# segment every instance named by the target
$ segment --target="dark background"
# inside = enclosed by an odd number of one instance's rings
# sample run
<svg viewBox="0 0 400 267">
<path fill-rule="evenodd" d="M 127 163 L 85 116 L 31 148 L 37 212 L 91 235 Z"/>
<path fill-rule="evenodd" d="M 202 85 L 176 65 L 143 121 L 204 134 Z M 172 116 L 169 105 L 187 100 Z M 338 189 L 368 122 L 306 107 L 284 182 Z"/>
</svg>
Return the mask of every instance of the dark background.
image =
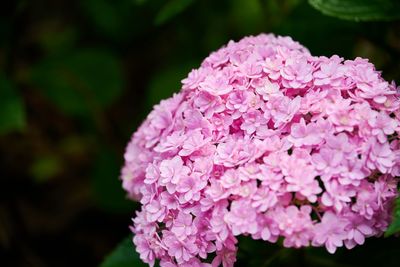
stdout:
<svg viewBox="0 0 400 267">
<path fill-rule="evenodd" d="M 290 36 L 310 49 L 313 55 L 337 55 L 351 59 L 357 56 L 367 57 L 382 71 L 385 78 L 400 81 L 400 21 L 382 22 L 352 22 L 326 16 L 314 9 L 304 0 L 113 0 L 58 0 L 15 0 L 0 4 L 0 266 L 97 266 L 103 259 L 129 232 L 128 227 L 138 205 L 126 200 L 118 179 L 125 146 L 133 132 L 155 104 L 180 89 L 180 82 L 191 69 L 197 67 L 204 57 L 232 39 L 237 40 L 246 35 L 268 32 Z M 383 266 L 395 266 L 399 242 L 395 238 L 373 240 L 350 253 L 339 251 L 336 260 L 327 260 L 323 251 L 311 260 L 315 266 L 374 266 L 383 262 Z M 243 239 L 238 267 L 256 260 L 256 266 L 305 266 L 306 251 L 281 250 L 258 243 L 248 245 L 251 241 Z M 260 265 L 253 253 L 264 259 Z"/>
</svg>

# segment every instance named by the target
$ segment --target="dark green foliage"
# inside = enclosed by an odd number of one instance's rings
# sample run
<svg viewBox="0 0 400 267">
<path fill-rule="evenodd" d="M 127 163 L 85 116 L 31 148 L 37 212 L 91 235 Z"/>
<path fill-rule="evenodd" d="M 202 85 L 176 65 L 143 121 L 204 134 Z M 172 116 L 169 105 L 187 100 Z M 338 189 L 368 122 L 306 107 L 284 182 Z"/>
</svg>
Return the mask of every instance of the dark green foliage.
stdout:
<svg viewBox="0 0 400 267">
<path fill-rule="evenodd" d="M 358 246 L 350 250 L 343 248 L 339 248 L 335 254 L 329 254 L 325 248 L 312 248 L 290 249 L 284 248 L 280 242 L 273 244 L 258 240 L 253 240 L 249 237 L 239 237 L 239 249 L 237 266 L 262 267 L 355 267 L 374 267 L 383 263 L 385 267 L 394 267 L 398 265 L 397 256 L 394 251 L 399 248 L 400 242 L 397 238 L 374 238 L 367 240 L 363 246 Z M 382 249 L 383 246 L 387 249 Z"/>
<path fill-rule="evenodd" d="M 155 20 L 155 24 L 160 25 L 171 19 L 178 14 L 182 12 L 192 4 L 195 0 L 172 0 L 165 3 L 165 4 L 160 10 L 156 16 Z"/>
<path fill-rule="evenodd" d="M 45 59 L 32 69 L 32 79 L 34 83 L 42 92 L 47 97 L 57 106 L 62 110 L 68 114 L 75 115 L 85 115 L 112 104 L 121 94 L 123 87 L 123 81 L 120 66 L 118 60 L 110 52 L 94 49 L 90 50 L 78 50 L 61 56 L 62 58 L 57 57 Z"/>
<path fill-rule="evenodd" d="M 0 74 L 0 134 L 8 133 L 8 132 L 16 130 L 22 130 L 25 126 L 26 122 L 25 113 L 23 102 L 14 85 L 7 79 Z"/>
<path fill-rule="evenodd" d="M 102 147 L 103 151 L 99 151 L 94 162 L 91 176 L 92 178 L 92 183 L 95 199 L 100 207 L 112 213 L 125 212 L 131 212 L 134 207 L 134 203 L 126 198 L 125 193 L 121 187 L 121 183 L 118 177 L 119 177 L 120 167 L 122 163 L 119 157 L 117 158 L 115 154 Z M 117 179 L 110 179 L 110 177 L 114 177 Z"/>
<path fill-rule="evenodd" d="M 181 80 L 185 78 L 187 74 L 191 69 L 196 67 L 194 63 L 188 62 L 184 62 L 177 66 L 170 65 L 168 68 L 158 72 L 155 72 L 149 84 L 146 101 L 150 104 L 149 109 L 155 103 L 159 102 L 161 99 L 165 99 L 171 97 L 175 93 L 179 91 Z"/>
<path fill-rule="evenodd" d="M 109 254 L 100 266 L 101 267 L 140 267 L 142 266 L 145 267 L 149 265 L 143 263 L 140 259 L 139 256 L 132 246 L 132 239 L 130 238 L 126 238 L 121 242 L 111 254 Z"/>
<path fill-rule="evenodd" d="M 343 19 L 353 20 L 358 21 L 382 21 L 398 19 L 400 18 L 400 1 L 396 0 L 308 0 L 311 5 L 325 14 Z"/>
<path fill-rule="evenodd" d="M 394 234 L 395 233 L 400 232 L 400 199 L 399 197 L 396 201 L 393 213 L 393 220 L 391 224 L 387 230 L 385 234 L 385 236 L 389 236 Z"/>
</svg>

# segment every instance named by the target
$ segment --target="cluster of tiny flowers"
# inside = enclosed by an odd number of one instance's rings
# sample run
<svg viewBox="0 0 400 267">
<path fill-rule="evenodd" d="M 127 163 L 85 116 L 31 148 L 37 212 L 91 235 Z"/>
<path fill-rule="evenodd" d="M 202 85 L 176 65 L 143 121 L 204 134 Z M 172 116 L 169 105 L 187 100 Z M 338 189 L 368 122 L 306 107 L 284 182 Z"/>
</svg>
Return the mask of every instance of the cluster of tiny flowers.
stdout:
<svg viewBox="0 0 400 267">
<path fill-rule="evenodd" d="M 400 131 L 400 88 L 384 80 L 367 59 L 345 60 L 335 55 L 329 58 L 312 56 L 307 49 L 288 37 L 261 34 L 228 44 L 205 59 L 199 68 L 190 72 L 179 93 L 157 105 L 133 136 L 127 147 L 121 176 L 124 188 L 132 199 L 140 200 L 142 207 L 133 220 L 134 243 L 142 260 L 152 267 L 157 259 L 162 267 L 184 266 L 233 266 L 236 259 L 238 234 L 271 242 L 282 240 L 284 247 L 325 246 L 330 253 L 343 246 L 350 248 L 364 243 L 365 238 L 382 234 L 390 223 L 393 200 L 397 197 L 397 187 L 400 170 L 400 145 L 398 135 Z"/>
</svg>

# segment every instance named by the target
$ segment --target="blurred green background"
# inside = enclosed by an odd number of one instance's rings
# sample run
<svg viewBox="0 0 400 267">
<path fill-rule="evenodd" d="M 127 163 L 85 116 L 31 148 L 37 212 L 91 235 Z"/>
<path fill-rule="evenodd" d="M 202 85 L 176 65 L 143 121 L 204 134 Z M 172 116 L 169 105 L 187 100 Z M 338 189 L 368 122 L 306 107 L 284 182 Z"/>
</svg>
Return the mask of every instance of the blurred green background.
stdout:
<svg viewBox="0 0 400 267">
<path fill-rule="evenodd" d="M 207 55 L 232 39 L 237 40 L 247 35 L 269 32 L 290 36 L 305 45 L 315 55 L 339 55 L 346 58 L 367 57 L 381 70 L 386 79 L 400 81 L 400 43 L 399 0 L 329 0 L 325 2 L 316 0 L 85 0 L 78 1 L 64 0 L 15 0 L 0 4 L 0 266 L 98 266 L 106 255 L 129 233 L 128 227 L 138 205 L 126 200 L 118 179 L 124 148 L 131 135 L 154 105 L 180 89 L 180 82 L 192 68 L 196 68 Z M 383 266 L 397 266 L 399 243 L 395 238 L 368 241 L 366 246 L 331 257 L 322 250 L 310 253 L 306 250 L 282 250 L 277 247 L 253 242 L 244 238 L 240 243 L 239 266 L 375 266 L 384 260 Z M 131 247 L 125 242 L 113 261 L 103 265 L 109 267 L 138 266 L 137 255 L 131 254 Z M 338 8 L 323 5 L 342 1 L 345 5 Z M 349 9 L 349 2 L 351 7 L 358 4 L 361 8 Z"/>
</svg>

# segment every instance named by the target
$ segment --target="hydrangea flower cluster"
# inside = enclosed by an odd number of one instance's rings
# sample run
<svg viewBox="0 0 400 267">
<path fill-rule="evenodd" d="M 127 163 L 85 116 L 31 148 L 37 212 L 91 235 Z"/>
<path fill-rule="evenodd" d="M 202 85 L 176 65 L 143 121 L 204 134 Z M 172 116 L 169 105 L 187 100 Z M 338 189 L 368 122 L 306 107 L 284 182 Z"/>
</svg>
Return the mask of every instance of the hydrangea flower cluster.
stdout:
<svg viewBox="0 0 400 267">
<path fill-rule="evenodd" d="M 400 128 L 400 88 L 384 80 L 367 59 L 345 60 L 335 55 L 329 58 L 312 56 L 307 49 L 290 38 L 261 34 L 228 44 L 205 59 L 199 68 L 191 71 L 183 83 L 182 90 L 169 99 L 161 101 L 134 134 L 126 150 L 122 178 L 124 188 L 132 199 L 140 200 L 142 207 L 133 220 L 134 242 L 142 260 L 152 266 L 157 259 L 162 267 L 183 266 L 233 266 L 236 258 L 238 234 L 271 242 L 282 240 L 285 247 L 324 246 L 331 253 L 343 245 L 349 248 L 363 244 L 366 237 L 382 235 L 390 221 L 393 201 L 397 194 L 397 187 L 400 170 L 400 145 L 398 135 Z"/>
</svg>

